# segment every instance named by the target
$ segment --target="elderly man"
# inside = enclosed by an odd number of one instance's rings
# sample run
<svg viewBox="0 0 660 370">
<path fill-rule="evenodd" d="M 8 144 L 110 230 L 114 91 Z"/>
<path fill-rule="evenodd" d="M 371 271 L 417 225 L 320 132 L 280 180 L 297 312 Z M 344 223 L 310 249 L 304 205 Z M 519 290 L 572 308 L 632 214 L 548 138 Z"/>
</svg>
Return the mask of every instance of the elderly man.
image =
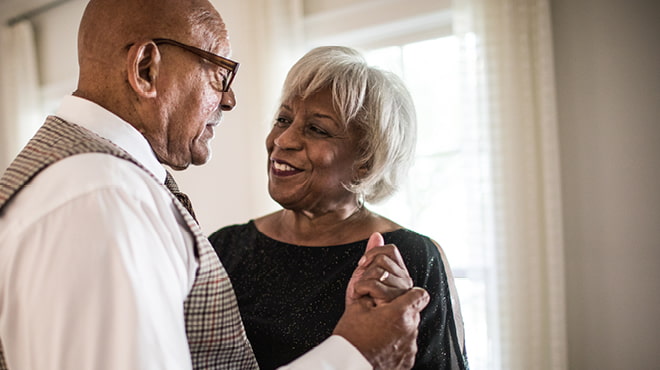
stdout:
<svg viewBox="0 0 660 370">
<path fill-rule="evenodd" d="M 236 106 L 231 85 L 238 64 L 226 58 L 231 49 L 221 16 L 207 0 L 90 0 L 79 28 L 79 80 L 77 90 L 64 100 L 57 114 L 49 118 L 0 179 L 0 369 L 249 369 L 257 367 L 237 309 L 235 297 L 226 272 L 194 220 L 186 196 L 179 191 L 162 164 L 178 170 L 205 163 L 210 157 L 209 143 L 223 114 Z M 291 364 L 289 368 L 391 368 L 412 366 L 419 313 L 428 301 L 428 293 L 414 287 L 387 303 L 374 304 L 374 299 L 398 290 L 378 283 L 389 263 L 401 263 L 392 246 L 376 247 L 372 244 L 350 285 L 345 313 L 331 338 Z"/>
</svg>

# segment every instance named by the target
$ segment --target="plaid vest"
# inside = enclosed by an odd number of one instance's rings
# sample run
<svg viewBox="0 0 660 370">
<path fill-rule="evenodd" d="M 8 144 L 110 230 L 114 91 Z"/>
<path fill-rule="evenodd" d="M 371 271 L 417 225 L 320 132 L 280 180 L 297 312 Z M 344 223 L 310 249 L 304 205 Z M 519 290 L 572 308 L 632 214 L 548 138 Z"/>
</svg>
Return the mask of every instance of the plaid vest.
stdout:
<svg viewBox="0 0 660 370">
<path fill-rule="evenodd" d="M 194 369 L 259 369 L 244 330 L 233 289 L 228 276 L 208 240 L 191 216 L 174 196 L 163 186 L 185 220 L 195 240 L 195 253 L 199 261 L 199 266 L 193 287 L 184 303 L 186 331 Z M 4 217 L 4 208 L 11 198 L 42 170 L 52 163 L 72 155 L 86 153 L 106 153 L 129 161 L 147 172 L 157 181 L 151 173 L 126 152 L 111 142 L 100 137 L 88 130 L 55 117 L 50 116 L 9 167 L 0 179 L 0 217 Z M 0 341 L 0 370 L 7 370 Z"/>
</svg>

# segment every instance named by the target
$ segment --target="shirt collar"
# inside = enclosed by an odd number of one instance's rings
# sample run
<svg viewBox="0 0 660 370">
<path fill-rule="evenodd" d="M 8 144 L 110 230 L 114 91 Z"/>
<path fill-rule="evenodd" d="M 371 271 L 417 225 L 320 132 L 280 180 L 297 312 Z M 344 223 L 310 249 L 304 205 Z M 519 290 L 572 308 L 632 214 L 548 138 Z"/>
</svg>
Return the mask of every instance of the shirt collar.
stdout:
<svg viewBox="0 0 660 370">
<path fill-rule="evenodd" d="M 55 115 L 69 122 L 74 123 L 112 142 L 127 152 L 151 172 L 164 184 L 166 174 L 166 170 L 158 160 L 146 138 L 136 129 L 131 125 L 116 115 L 97 104 L 91 101 L 75 96 L 68 96 L 63 99 L 60 107 Z"/>
</svg>

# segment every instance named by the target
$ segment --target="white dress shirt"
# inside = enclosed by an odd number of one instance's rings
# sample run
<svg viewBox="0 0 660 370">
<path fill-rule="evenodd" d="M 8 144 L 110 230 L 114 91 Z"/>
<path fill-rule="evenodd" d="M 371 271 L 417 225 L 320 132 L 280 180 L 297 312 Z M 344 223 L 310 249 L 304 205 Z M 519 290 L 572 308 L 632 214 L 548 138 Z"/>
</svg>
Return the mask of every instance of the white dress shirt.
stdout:
<svg viewBox="0 0 660 370">
<path fill-rule="evenodd" d="M 193 252 L 193 239 L 164 187 L 153 181 L 147 173 L 130 162 L 107 154 L 90 153 L 72 156 L 52 164 L 31 181 L 7 206 L 0 220 L 0 335 L 9 369 L 95 369 L 191 369 L 191 361 L 185 331 L 183 304 L 193 284 L 198 265 Z M 145 138 L 129 124 L 105 109 L 89 101 L 71 96 L 65 99 L 56 115 L 94 132 L 122 147 L 164 184 L 165 170 L 158 161 Z M 369 363 L 353 346 L 341 337 L 334 336 L 285 368 L 294 369 L 370 369 Z"/>
</svg>

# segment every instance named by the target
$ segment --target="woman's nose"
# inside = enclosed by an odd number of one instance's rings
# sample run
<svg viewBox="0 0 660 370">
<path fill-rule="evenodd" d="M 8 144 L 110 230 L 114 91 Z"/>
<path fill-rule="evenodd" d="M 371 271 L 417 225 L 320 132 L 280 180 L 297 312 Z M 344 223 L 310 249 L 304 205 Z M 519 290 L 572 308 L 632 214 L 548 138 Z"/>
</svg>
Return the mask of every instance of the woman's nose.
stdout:
<svg viewBox="0 0 660 370">
<path fill-rule="evenodd" d="M 274 144 L 278 147 L 282 149 L 288 149 L 293 150 L 300 149 L 302 145 L 299 128 L 294 125 L 290 125 L 283 130 L 276 136 L 274 140 Z"/>
</svg>

